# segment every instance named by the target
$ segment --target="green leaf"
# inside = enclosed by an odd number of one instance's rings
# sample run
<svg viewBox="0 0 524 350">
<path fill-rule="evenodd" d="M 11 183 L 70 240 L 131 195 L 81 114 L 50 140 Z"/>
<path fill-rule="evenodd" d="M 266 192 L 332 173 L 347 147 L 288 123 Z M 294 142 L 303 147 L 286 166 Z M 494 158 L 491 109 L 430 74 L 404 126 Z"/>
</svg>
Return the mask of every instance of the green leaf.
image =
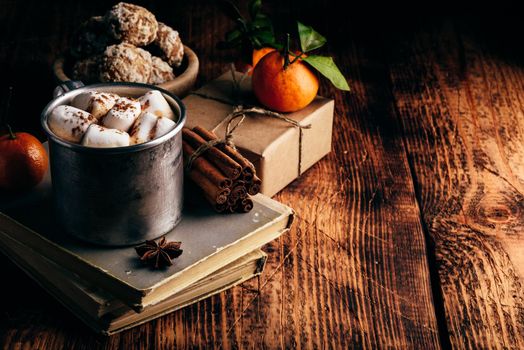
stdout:
<svg viewBox="0 0 524 350">
<path fill-rule="evenodd" d="M 259 34 L 258 32 L 255 36 L 259 41 L 262 44 L 256 48 L 260 48 L 266 46 L 271 46 L 275 44 L 275 39 L 272 32 L 261 32 Z"/>
<path fill-rule="evenodd" d="M 298 30 L 300 41 L 301 47 L 303 52 L 308 52 L 321 47 L 327 42 L 326 38 L 317 32 L 311 27 L 303 24 L 297 21 L 298 26 Z"/>
<path fill-rule="evenodd" d="M 261 7 L 261 0 L 252 0 L 248 5 L 249 12 L 252 19 L 254 19 L 260 11 Z"/>
<path fill-rule="evenodd" d="M 284 46 L 280 43 L 275 40 L 275 42 L 270 44 L 269 46 L 270 46 L 278 50 L 282 50 Z"/>
<path fill-rule="evenodd" d="M 268 17 L 262 18 L 264 17 L 256 17 L 251 23 L 251 25 L 255 28 L 267 28 L 272 30 L 272 25 L 271 21 Z"/>
<path fill-rule="evenodd" d="M 306 62 L 314 68 L 321 74 L 332 82 L 335 87 L 341 90 L 349 91 L 350 89 L 348 84 L 345 78 L 342 74 L 339 69 L 336 65 L 331 57 L 319 56 L 315 55 L 311 55 L 306 57 L 302 57 L 302 60 Z"/>
<path fill-rule="evenodd" d="M 266 20 L 270 20 L 269 16 L 263 13 L 257 13 L 255 17 L 254 16 L 254 20 L 259 20 L 261 19 Z"/>
<path fill-rule="evenodd" d="M 239 38 L 242 34 L 239 30 L 235 29 L 226 33 L 225 39 L 227 42 L 231 42 Z"/>
</svg>

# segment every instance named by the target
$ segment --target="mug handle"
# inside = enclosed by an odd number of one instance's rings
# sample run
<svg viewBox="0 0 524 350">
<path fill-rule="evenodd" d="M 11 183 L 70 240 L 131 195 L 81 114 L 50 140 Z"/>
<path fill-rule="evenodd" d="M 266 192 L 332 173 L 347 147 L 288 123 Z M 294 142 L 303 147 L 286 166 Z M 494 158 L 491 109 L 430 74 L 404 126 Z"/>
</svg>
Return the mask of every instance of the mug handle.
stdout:
<svg viewBox="0 0 524 350">
<path fill-rule="evenodd" d="M 67 92 L 84 86 L 84 85 L 81 81 L 73 80 L 69 80 L 65 81 L 56 87 L 53 91 L 53 97 L 55 98 L 62 95 Z"/>
</svg>

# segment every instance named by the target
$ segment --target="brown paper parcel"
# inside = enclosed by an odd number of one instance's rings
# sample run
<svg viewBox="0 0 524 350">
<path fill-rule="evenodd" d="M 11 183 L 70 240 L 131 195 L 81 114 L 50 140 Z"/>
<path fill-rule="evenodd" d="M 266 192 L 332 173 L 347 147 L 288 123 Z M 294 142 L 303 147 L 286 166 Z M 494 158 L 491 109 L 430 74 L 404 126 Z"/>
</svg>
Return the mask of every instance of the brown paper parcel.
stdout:
<svg viewBox="0 0 524 350">
<path fill-rule="evenodd" d="M 302 137 L 300 129 L 284 121 L 269 117 L 250 113 L 236 130 L 232 140 L 241 153 L 253 163 L 262 182 L 261 193 L 272 196 L 286 186 L 328 153 L 331 149 L 332 130 L 334 107 L 334 100 L 317 96 L 309 106 L 297 112 L 284 115 L 297 121 L 302 125 L 310 124 L 311 128 L 302 130 Z M 232 78 L 232 73 L 228 72 L 194 92 L 189 94 L 183 101 L 187 109 L 187 119 L 186 126 L 190 128 L 198 125 L 215 132 L 221 139 L 225 134 L 225 129 L 228 121 L 226 117 L 241 100 L 246 105 L 258 105 L 252 93 L 250 78 L 242 79 L 242 73 L 235 73 L 236 80 L 241 81 L 240 90 L 235 88 L 235 84 Z"/>
</svg>

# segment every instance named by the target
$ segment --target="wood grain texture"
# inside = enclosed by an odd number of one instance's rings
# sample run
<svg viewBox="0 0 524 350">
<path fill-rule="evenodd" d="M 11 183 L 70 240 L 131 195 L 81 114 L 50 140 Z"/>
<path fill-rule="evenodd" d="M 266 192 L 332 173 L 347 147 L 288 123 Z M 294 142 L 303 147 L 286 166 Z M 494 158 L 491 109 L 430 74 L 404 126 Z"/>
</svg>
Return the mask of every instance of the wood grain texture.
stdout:
<svg viewBox="0 0 524 350">
<path fill-rule="evenodd" d="M 462 349 L 494 348 L 499 349 L 519 349 L 524 347 L 524 311 L 522 283 L 524 275 L 524 261 L 522 236 L 524 220 L 524 154 L 523 150 L 524 72 L 523 68 L 494 54 L 484 41 L 479 41 L 467 27 L 447 21 L 430 32 L 416 36 L 391 50 L 390 61 L 392 88 L 396 98 L 399 120 L 404 130 L 404 137 L 412 166 L 424 222 L 432 241 L 444 305 L 450 342 L 453 348 Z"/>
<path fill-rule="evenodd" d="M 127 349 L 132 348 L 399 348 L 524 348 L 523 259 L 520 233 L 524 225 L 524 156 L 523 152 L 524 76 L 522 52 L 509 51 L 497 38 L 485 36 L 481 24 L 462 19 L 439 20 L 362 17 L 356 11 L 348 21 L 344 7 L 334 1 L 321 10 L 315 1 L 265 1 L 279 29 L 293 30 L 291 19 L 300 19 L 328 37 L 330 45 L 323 51 L 331 53 L 353 87 L 350 94 L 338 92 L 323 80 L 320 94 L 336 98 L 333 152 L 274 198 L 295 208 L 299 217 L 289 234 L 264 247 L 269 254 L 268 266 L 259 281 L 253 280 L 187 308 L 109 338 L 95 335 L 4 258 L 0 257 L 5 281 L 11 281 L 0 314 L 0 343 L 3 348 Z M 2 1 L 0 15 L 0 61 L 5 72 L 0 86 L 3 93 L 10 84 L 15 87 L 13 109 L 25 111 L 11 115 L 14 126 L 43 136 L 39 131 L 38 114 L 49 99 L 54 85 L 50 68 L 56 54 L 66 47 L 68 36 L 81 19 L 104 12 L 109 5 L 102 1 L 78 2 L 65 1 L 45 2 L 31 1 Z M 236 57 L 232 51 L 220 51 L 214 47 L 231 24 L 211 1 L 173 2 L 140 1 L 163 21 L 179 29 L 186 44 L 196 51 L 201 61 L 200 84 L 222 74 Z M 23 91 L 36 83 L 40 91 L 27 105 Z"/>
</svg>

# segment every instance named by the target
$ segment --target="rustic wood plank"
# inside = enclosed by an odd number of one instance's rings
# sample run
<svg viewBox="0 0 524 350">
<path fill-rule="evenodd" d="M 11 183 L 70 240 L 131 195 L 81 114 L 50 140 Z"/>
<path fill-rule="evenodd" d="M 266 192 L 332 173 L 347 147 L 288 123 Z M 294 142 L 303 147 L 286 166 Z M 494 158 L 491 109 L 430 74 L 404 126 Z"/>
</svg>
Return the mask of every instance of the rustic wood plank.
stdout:
<svg viewBox="0 0 524 350">
<path fill-rule="evenodd" d="M 523 150 L 524 70 L 521 66 L 505 62 L 502 58 L 492 54 L 467 27 L 448 22 L 431 33 L 421 35 L 390 50 L 391 77 L 393 90 L 396 97 L 399 120 L 402 125 L 425 224 L 433 241 L 450 342 L 456 349 L 507 348 L 519 349 L 524 347 L 524 308 L 522 284 L 524 273 L 523 237 L 524 217 L 524 154 Z"/>
<path fill-rule="evenodd" d="M 332 90 L 324 92 L 337 95 L 338 116 L 335 130 L 346 130 L 335 134 L 334 152 L 276 197 L 280 200 L 293 205 L 299 214 L 296 229 L 280 240 L 281 252 L 279 260 L 269 264 L 268 271 L 274 270 L 279 281 L 272 283 L 268 291 L 263 287 L 261 309 L 257 310 L 262 322 L 244 316 L 245 347 L 296 347 L 307 348 L 329 346 L 336 348 L 358 347 L 367 348 L 438 348 L 437 326 L 432 307 L 423 236 L 406 158 L 403 153 L 401 139 L 387 141 L 376 125 L 383 125 L 388 136 L 395 133 L 387 127 L 395 128 L 388 116 L 387 108 L 376 100 L 377 96 L 387 99 L 380 84 L 383 71 L 369 73 L 370 64 L 356 55 L 342 64 L 346 67 L 357 67 L 353 73 L 359 76 L 360 82 L 353 81 L 356 96 L 348 97 Z M 263 328 L 264 332 L 253 332 L 248 330 Z M 355 114 L 350 118 L 347 111 L 351 111 Z"/>
<path fill-rule="evenodd" d="M 192 306 L 109 338 L 95 336 L 69 313 L 1 256 L 9 281 L 16 281 L 17 288 L 9 292 L 10 305 L 5 305 L 0 323 L 0 344 L 5 348 L 19 347 L 88 349 L 140 348 L 333 348 L 415 348 L 434 349 L 439 347 L 439 334 L 432 300 L 424 237 L 408 161 L 402 140 L 398 136 L 393 97 L 389 92 L 387 70 L 378 51 L 359 48 L 346 38 L 340 39 L 344 44 L 332 48 L 338 63 L 351 79 L 352 94 L 343 94 L 322 83 L 321 94 L 337 98 L 333 152 L 275 198 L 297 209 L 298 219 L 290 233 L 264 247 L 270 253 L 267 269 L 259 281 L 251 281 Z M 87 5 L 71 2 L 45 6 L 29 0 L 23 6 L 9 2 L 11 16 L 0 15 L 0 23 L 6 17 L 12 39 L 0 52 L 0 62 L 8 62 L 8 80 L 15 85 L 15 93 L 36 76 L 41 90 L 50 94 L 38 96 L 29 110 L 34 119 L 18 117 L 16 126 L 37 130 L 38 111 L 48 101 L 53 84 L 49 77 L 41 74 L 52 61 L 55 53 L 65 46 L 68 33 L 76 27 L 79 19 L 103 12 L 108 5 L 101 1 Z M 179 27 L 186 42 L 196 50 L 201 59 L 200 82 L 214 78 L 227 69 L 232 53 L 216 50 L 215 45 L 229 24 L 216 8 L 205 2 L 179 2 L 172 4 L 153 2 L 145 3 L 163 20 Z M 330 12 L 317 19 L 312 1 L 305 15 L 328 36 L 356 30 L 330 21 Z M 275 17 L 288 20 L 291 14 L 298 15 L 304 6 L 291 3 L 283 4 L 274 2 Z M 14 107 L 25 105 L 22 97 L 15 97 Z M 36 18 L 38 25 L 28 26 L 30 18 Z"/>
</svg>

